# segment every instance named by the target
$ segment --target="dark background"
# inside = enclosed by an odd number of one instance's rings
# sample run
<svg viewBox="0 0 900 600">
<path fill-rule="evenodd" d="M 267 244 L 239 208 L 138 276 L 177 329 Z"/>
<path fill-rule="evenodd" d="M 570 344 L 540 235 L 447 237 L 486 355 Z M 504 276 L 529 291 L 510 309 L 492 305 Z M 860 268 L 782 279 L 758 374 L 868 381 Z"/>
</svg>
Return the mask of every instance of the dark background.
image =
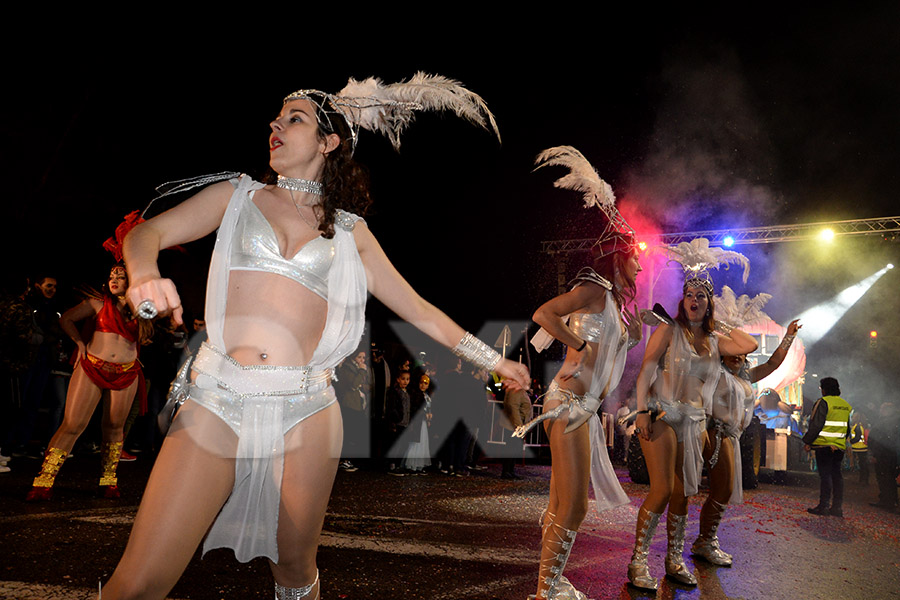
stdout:
<svg viewBox="0 0 900 600">
<path fill-rule="evenodd" d="M 371 169 L 375 212 L 366 219 L 397 267 L 420 293 L 471 330 L 524 320 L 557 289 L 555 262 L 539 252 L 541 240 L 591 237 L 594 222 L 577 194 L 552 189 L 562 168 L 530 173 L 535 155 L 548 146 L 570 144 L 581 150 L 615 189 L 623 210 L 639 234 L 896 216 L 900 151 L 899 4 L 853 5 L 792 3 L 788 8 L 755 4 L 751 8 L 655 7 L 570 9 L 544 6 L 489 15 L 486 7 L 466 7 L 473 13 L 416 15 L 411 7 L 373 7 L 374 17 L 348 5 L 333 6 L 327 19 L 300 5 L 275 6 L 264 19 L 220 12 L 201 14 L 147 5 L 129 14 L 37 14 L 8 21 L 6 88 L 0 120 L 7 185 L 2 209 L 5 288 L 20 291 L 26 276 L 54 273 L 65 290 L 79 284 L 102 285 L 112 260 L 100 246 L 128 211 L 145 207 L 160 182 L 225 170 L 259 173 L 266 167 L 268 127 L 286 93 L 306 86 L 337 92 L 348 78 L 375 75 L 390 83 L 422 70 L 456 78 L 484 97 L 496 116 L 504 141 L 448 115 L 421 114 L 406 135 L 399 155 L 377 135 L 363 132 L 356 158 Z M 742 293 L 773 293 L 767 312 L 781 324 L 899 258 L 897 243 L 871 236 L 861 239 L 838 238 L 829 249 L 814 241 L 734 248 L 750 256 L 753 267 L 746 286 L 730 272 L 715 278 Z M 889 272 L 810 353 L 809 372 L 825 371 L 873 386 L 864 395 L 878 398 L 897 388 L 897 275 Z M 201 311 L 209 242 L 197 242 L 185 254 L 165 253 L 162 270 L 178 282 L 189 310 Z M 379 323 L 390 317 L 373 300 L 369 318 Z M 673 309 L 676 295 L 657 292 L 654 297 Z M 869 330 L 879 329 L 878 348 L 869 348 Z M 661 276 L 679 288 L 677 272 Z"/>
</svg>

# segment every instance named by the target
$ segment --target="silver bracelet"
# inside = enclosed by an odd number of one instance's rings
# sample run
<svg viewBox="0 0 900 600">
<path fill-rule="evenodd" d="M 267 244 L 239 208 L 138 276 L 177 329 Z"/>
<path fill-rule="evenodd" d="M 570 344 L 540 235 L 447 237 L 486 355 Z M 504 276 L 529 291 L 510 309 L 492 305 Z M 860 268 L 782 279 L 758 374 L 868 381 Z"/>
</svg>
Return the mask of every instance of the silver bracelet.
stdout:
<svg viewBox="0 0 900 600">
<path fill-rule="evenodd" d="M 629 351 L 640 343 L 640 341 L 642 340 L 629 337 L 627 348 L 627 351 Z"/>
<path fill-rule="evenodd" d="M 786 335 L 780 343 L 779 348 L 783 348 L 786 352 L 788 350 L 795 338 L 795 335 Z"/>
<path fill-rule="evenodd" d="M 728 335 L 735 327 L 727 323 L 722 321 L 716 320 L 715 325 L 715 331 L 724 335 Z"/>
<path fill-rule="evenodd" d="M 495 368 L 502 358 L 498 352 L 471 334 L 467 332 L 456 346 L 451 350 L 453 354 L 473 364 L 478 367 L 491 371 Z"/>
</svg>

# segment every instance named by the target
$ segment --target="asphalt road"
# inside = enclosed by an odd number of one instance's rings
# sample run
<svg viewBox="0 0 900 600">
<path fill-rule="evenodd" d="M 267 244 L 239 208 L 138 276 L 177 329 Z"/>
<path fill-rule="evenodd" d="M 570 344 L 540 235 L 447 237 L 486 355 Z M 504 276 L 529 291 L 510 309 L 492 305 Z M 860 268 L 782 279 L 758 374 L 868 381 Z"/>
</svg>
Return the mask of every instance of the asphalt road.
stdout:
<svg viewBox="0 0 900 600">
<path fill-rule="evenodd" d="M 521 481 L 500 480 L 498 464 L 487 468 L 463 479 L 439 475 L 397 477 L 365 470 L 338 474 L 319 551 L 323 598 L 328 600 L 372 598 L 450 600 L 518 599 L 534 593 L 540 532 L 537 522 L 547 498 L 550 471 L 546 465 L 518 466 Z M 817 489 L 808 486 L 761 484 L 759 489 L 747 491 L 745 504 L 729 508 L 719 533 L 723 548 L 736 555 L 733 568 L 717 568 L 686 556 L 700 582 L 696 589 L 665 581 L 655 597 L 683 599 L 792 598 L 814 599 L 897 598 L 900 590 L 900 516 L 868 506 L 877 493 L 874 485 L 859 487 L 854 476 L 846 478 L 845 518 L 815 517 L 804 510 L 817 501 Z M 96 457 L 79 455 L 67 462 L 59 478 L 55 499 L 49 503 L 27 504 L 22 500 L 39 465 L 35 459 L 13 459 L 12 472 L 0 475 L 0 599 L 49 600 L 95 598 L 98 582 L 109 578 L 123 550 L 152 461 L 149 457 L 120 465 L 121 500 L 96 499 L 94 489 L 98 467 Z M 565 575 L 594 600 L 654 597 L 627 586 L 625 574 L 633 539 L 635 513 L 648 488 L 630 483 L 624 470 L 618 473 L 633 504 L 598 516 L 592 509 L 580 531 Z M 195 557 L 169 598 L 203 600 L 272 598 L 272 581 L 265 559 L 239 564 L 229 551 L 219 550 Z M 662 527 L 654 539 L 650 560 L 653 574 L 662 576 L 666 540 Z M 689 544 L 697 530 L 702 493 L 691 502 L 688 529 Z"/>
</svg>

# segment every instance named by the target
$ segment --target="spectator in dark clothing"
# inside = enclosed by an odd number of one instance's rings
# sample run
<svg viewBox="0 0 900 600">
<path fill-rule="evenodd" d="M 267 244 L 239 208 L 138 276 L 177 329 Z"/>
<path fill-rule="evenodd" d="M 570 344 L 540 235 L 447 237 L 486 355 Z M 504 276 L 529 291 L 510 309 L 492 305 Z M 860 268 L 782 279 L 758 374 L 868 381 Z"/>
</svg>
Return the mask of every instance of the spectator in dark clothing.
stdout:
<svg viewBox="0 0 900 600">
<path fill-rule="evenodd" d="M 900 453 L 900 414 L 895 403 L 891 402 L 884 402 L 880 408 L 879 417 L 871 429 L 868 442 L 869 451 L 874 462 L 874 470 L 879 493 L 878 501 L 871 505 L 891 511 L 897 510 L 898 502 L 898 491 L 896 479 L 898 475 L 898 453 Z"/>
<path fill-rule="evenodd" d="M 388 429 L 389 441 L 387 455 L 391 461 L 389 470 L 391 474 L 403 474 L 402 469 L 398 468 L 399 461 L 402 457 L 405 450 L 396 443 L 410 423 L 410 414 L 411 404 L 407 388 L 410 382 L 410 371 L 400 371 L 394 380 L 394 384 L 388 389 L 385 399 L 385 421 Z"/>
<path fill-rule="evenodd" d="M 841 468 L 850 432 L 850 414 L 853 407 L 839 396 L 841 392 L 837 379 L 830 377 L 821 379 L 820 388 L 823 395 L 814 406 L 807 433 L 803 437 L 806 451 L 815 450 L 816 462 L 820 480 L 820 497 L 818 506 L 807 509 L 810 514 L 842 517 L 843 481 Z"/>
<path fill-rule="evenodd" d="M 366 350 L 361 350 L 343 361 L 337 370 L 337 379 L 334 384 L 338 401 L 341 406 L 344 429 L 344 442 L 342 454 L 343 458 L 339 466 L 343 470 L 349 472 L 357 471 L 357 467 L 351 462 L 350 458 L 360 459 L 369 455 L 369 418 L 371 390 L 370 375 L 366 359 L 368 354 Z"/>
</svg>

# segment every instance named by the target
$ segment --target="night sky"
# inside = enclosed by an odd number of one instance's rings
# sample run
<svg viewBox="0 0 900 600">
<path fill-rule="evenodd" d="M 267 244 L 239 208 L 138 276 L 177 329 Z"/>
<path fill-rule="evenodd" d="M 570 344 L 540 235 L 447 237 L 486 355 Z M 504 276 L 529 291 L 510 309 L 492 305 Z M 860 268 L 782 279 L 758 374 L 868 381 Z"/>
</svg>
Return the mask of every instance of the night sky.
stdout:
<svg viewBox="0 0 900 600">
<path fill-rule="evenodd" d="M 348 78 L 375 75 L 391 83 L 421 70 L 456 78 L 484 97 L 495 114 L 503 140 L 449 116 L 420 114 L 396 154 L 385 139 L 363 132 L 356 158 L 371 169 L 375 213 L 366 219 L 396 265 L 419 292 L 475 332 L 486 322 L 523 321 L 555 291 L 555 263 L 539 253 L 541 240 L 590 237 L 593 221 L 577 194 L 552 188 L 561 168 L 530 172 L 537 152 L 564 143 L 579 148 L 614 189 L 638 234 L 881 217 L 899 215 L 900 155 L 899 3 L 845 10 L 816 3 L 793 8 L 692 12 L 644 7 L 614 13 L 603 7 L 587 12 L 472 17 L 466 24 L 374 26 L 299 34 L 285 30 L 309 25 L 296 18 L 276 18 L 241 38 L 239 17 L 226 26 L 175 15 L 129 19 L 129 27 L 61 27 L 42 32 L 40 53 L 7 40 L 8 85 L 0 120 L 8 185 L 3 210 L 6 289 L 16 290 L 38 272 L 55 273 L 63 286 L 103 283 L 111 260 L 100 246 L 127 212 L 144 207 L 162 182 L 224 170 L 261 173 L 266 167 L 268 127 L 286 93 L 308 86 L 337 92 Z M 781 323 L 900 258 L 900 245 L 877 238 L 839 239 L 828 250 L 813 242 L 735 247 L 752 259 L 750 281 L 745 285 L 730 272 L 715 280 L 743 293 L 773 293 L 767 312 Z M 897 324 L 897 274 L 889 272 L 810 355 L 809 370 L 833 369 L 855 379 L 885 380 L 871 395 L 896 387 Z M 209 243 L 201 241 L 161 259 L 193 310 L 200 310 Z M 868 330 L 879 329 L 879 349 L 868 348 Z M 372 318 L 386 318 L 373 302 Z"/>
</svg>

